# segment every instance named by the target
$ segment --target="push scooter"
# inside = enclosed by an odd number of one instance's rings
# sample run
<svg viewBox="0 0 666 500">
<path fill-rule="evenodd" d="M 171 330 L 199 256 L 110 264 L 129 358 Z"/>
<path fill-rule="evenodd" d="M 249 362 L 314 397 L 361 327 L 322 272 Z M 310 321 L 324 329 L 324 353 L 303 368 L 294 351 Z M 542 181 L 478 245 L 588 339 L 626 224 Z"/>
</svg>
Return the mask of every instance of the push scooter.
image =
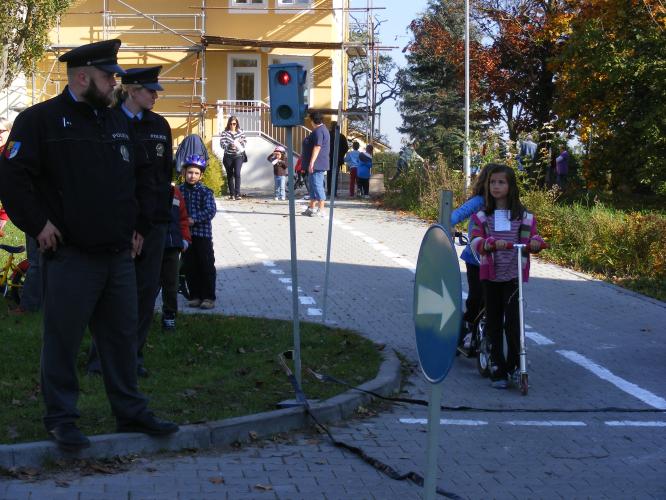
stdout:
<svg viewBox="0 0 666 500">
<path fill-rule="evenodd" d="M 523 250 L 529 251 L 528 244 L 508 243 L 506 249 L 516 248 L 518 252 L 518 285 L 519 325 L 519 344 L 520 348 L 519 355 L 519 387 L 522 395 L 527 395 L 528 391 L 528 380 L 527 363 L 525 339 L 524 317 L 523 294 L 523 283 L 522 254 Z M 544 242 L 541 245 L 539 250 L 549 248 L 548 244 Z"/>
</svg>

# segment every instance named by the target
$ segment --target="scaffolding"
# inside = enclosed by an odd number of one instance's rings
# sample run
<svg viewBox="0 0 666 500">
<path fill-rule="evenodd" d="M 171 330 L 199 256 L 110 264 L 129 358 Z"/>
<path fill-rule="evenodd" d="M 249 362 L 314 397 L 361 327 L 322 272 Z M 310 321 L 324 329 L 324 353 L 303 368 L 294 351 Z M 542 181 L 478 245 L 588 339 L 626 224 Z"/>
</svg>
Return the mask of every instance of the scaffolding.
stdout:
<svg viewBox="0 0 666 500">
<path fill-rule="evenodd" d="M 217 36 L 207 33 L 207 13 L 216 10 L 247 10 L 247 7 L 220 7 L 207 5 L 207 0 L 201 0 L 199 5 L 187 7 L 194 12 L 182 13 L 144 12 L 124 0 L 103 0 L 102 10 L 93 12 L 72 12 L 65 15 L 101 15 L 101 39 L 122 38 L 121 52 L 136 53 L 138 61 L 146 61 L 159 52 L 180 53 L 184 55 L 162 72 L 159 79 L 162 83 L 182 86 L 182 92 L 166 92 L 160 95 L 161 99 L 180 100 L 183 111 L 164 111 L 159 113 L 167 117 L 185 117 L 189 133 L 195 121 L 197 126 L 197 133 L 205 139 L 207 111 L 213 109 L 223 114 L 238 109 L 247 109 L 248 103 L 239 101 L 209 102 L 207 95 L 207 52 L 213 48 L 232 50 L 287 48 L 308 51 L 333 50 L 339 52 L 341 101 L 326 109 L 316 108 L 327 114 L 337 115 L 341 126 L 346 130 L 345 118 L 351 115 L 360 115 L 367 119 L 370 144 L 375 127 L 377 71 L 378 54 L 389 47 L 380 47 L 375 40 L 373 12 L 384 7 L 373 7 L 373 0 L 365 0 L 364 7 L 350 7 L 351 0 L 341 0 L 342 7 L 323 7 L 315 6 L 290 8 L 284 7 L 277 8 L 261 7 L 266 11 L 278 10 L 282 12 L 326 11 L 340 17 L 341 31 L 340 42 L 257 40 Z M 346 81 L 349 57 L 364 57 L 370 70 L 367 80 L 366 105 L 361 109 L 347 109 L 348 89 Z M 56 41 L 49 48 L 56 58 L 48 70 L 42 88 L 37 90 L 33 78 L 32 89 L 33 99 L 44 97 L 49 81 L 56 84 L 56 93 L 60 92 L 61 78 L 53 78 L 59 55 L 75 46 L 60 43 L 60 18 L 56 26 Z M 363 40 L 350 40 L 351 13 L 362 15 L 367 35 Z M 262 127 L 261 132 L 279 142 L 282 137 L 261 118 L 250 122 Z M 188 62 L 193 60 L 194 71 L 192 77 L 172 76 Z M 252 109 L 260 108 L 262 112 L 268 112 L 268 102 L 252 102 Z M 167 39 L 169 43 L 151 43 L 151 39 L 157 36 L 162 40 Z"/>
</svg>

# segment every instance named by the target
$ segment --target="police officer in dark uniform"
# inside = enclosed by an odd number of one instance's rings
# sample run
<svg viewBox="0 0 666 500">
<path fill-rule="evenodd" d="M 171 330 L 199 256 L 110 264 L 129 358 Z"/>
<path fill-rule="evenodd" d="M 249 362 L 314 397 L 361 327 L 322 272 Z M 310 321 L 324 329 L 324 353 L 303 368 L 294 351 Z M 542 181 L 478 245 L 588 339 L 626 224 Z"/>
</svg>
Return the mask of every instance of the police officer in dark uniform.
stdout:
<svg viewBox="0 0 666 500">
<path fill-rule="evenodd" d="M 157 80 L 162 66 L 128 69 L 121 79 L 122 85 L 114 90 L 114 101 L 113 106 L 124 114 L 130 122 L 141 149 L 147 153 L 152 173 L 152 202 L 149 208 L 153 212 L 150 216 L 151 227 L 143 242 L 142 253 L 135 259 L 138 300 L 138 361 L 137 372 L 139 376 L 148 376 L 148 372 L 144 365 L 143 350 L 153 318 L 155 302 L 160 286 L 160 274 L 167 230 L 171 215 L 171 185 L 173 162 L 172 139 L 171 129 L 166 119 L 152 111 L 158 96 L 157 91 L 164 90 Z M 97 373 L 102 369 L 93 343 L 88 365 L 88 373 Z"/>
<path fill-rule="evenodd" d="M 44 326 L 41 362 L 41 388 L 46 405 L 45 427 L 61 448 L 74 451 L 89 446 L 89 441 L 76 426 L 78 391 L 76 360 L 82 338 L 88 325 L 98 347 L 106 390 L 119 432 L 140 432 L 156 435 L 170 434 L 178 430 L 177 424 L 157 420 L 147 407 L 147 399 L 138 391 L 136 367 L 137 345 L 137 296 L 133 257 L 140 254 L 148 220 L 137 210 L 143 199 L 150 198 L 151 173 L 144 155 L 135 147 L 129 122 L 121 113 L 107 108 L 115 83 L 114 73 L 124 73 L 116 63 L 120 40 L 109 40 L 81 46 L 61 56 L 59 61 L 67 63 L 68 85 L 60 95 L 26 109 L 16 119 L 6 152 L 0 162 L 0 198 L 15 224 L 37 240 L 44 257 Z"/>
</svg>

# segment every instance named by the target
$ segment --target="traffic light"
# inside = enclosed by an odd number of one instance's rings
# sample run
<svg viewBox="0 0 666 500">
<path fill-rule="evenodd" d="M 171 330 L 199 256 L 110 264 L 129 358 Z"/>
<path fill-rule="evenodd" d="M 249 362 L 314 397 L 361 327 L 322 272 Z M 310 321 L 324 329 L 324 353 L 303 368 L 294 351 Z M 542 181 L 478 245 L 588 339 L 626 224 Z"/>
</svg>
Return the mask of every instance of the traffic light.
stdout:
<svg viewBox="0 0 666 500">
<path fill-rule="evenodd" d="M 306 79 L 306 72 L 300 64 L 291 63 L 269 65 L 269 86 L 270 98 L 271 120 L 274 126 L 291 126 L 303 124 L 307 108 L 304 102 L 304 87 Z"/>
</svg>

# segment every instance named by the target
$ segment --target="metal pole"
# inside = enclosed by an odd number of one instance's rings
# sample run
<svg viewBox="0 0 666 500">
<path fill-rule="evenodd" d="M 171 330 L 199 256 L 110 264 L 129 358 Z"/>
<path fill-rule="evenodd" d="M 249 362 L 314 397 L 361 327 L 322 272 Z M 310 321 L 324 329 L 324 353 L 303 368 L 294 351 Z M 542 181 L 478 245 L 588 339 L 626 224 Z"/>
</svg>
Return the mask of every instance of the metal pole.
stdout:
<svg viewBox="0 0 666 500">
<path fill-rule="evenodd" d="M 464 160 L 465 190 L 468 191 L 470 187 L 471 178 L 470 163 L 470 151 L 469 128 L 470 85 L 469 48 L 469 0 L 465 0 L 465 127 Z"/>
<path fill-rule="evenodd" d="M 333 164 L 331 167 L 332 176 L 331 195 L 329 213 L 328 235 L 326 261 L 325 266 L 325 275 L 323 297 L 323 306 L 322 321 L 326 323 L 327 301 L 327 294 L 330 269 L 330 258 L 332 242 L 332 231 L 335 196 L 335 191 L 337 187 L 337 178 L 340 132 L 340 128 L 337 124 L 334 129 L 334 137 Z M 341 106 L 341 101 L 340 103 L 339 110 Z"/>
<path fill-rule="evenodd" d="M 444 227 L 449 235 L 451 235 L 451 224 L 450 226 L 453 201 L 453 191 L 443 190 L 440 193 L 440 207 L 438 223 Z"/>
<path fill-rule="evenodd" d="M 286 143 L 288 155 L 288 169 L 289 175 L 288 179 L 289 195 L 289 215 L 290 237 L 291 261 L 292 310 L 293 322 L 294 354 L 294 371 L 297 382 L 301 387 L 301 363 L 300 340 L 299 307 L 297 265 L 296 230 L 295 213 L 295 199 L 294 178 L 293 155 L 293 145 L 292 126 L 286 127 Z"/>
<path fill-rule="evenodd" d="M 439 443 L 440 410 L 443 382 L 435 384 L 431 384 L 431 392 L 429 402 L 427 457 L 427 462 L 426 475 L 424 485 L 424 498 L 427 500 L 434 500 L 436 496 L 437 470 L 437 462 Z"/>
</svg>

